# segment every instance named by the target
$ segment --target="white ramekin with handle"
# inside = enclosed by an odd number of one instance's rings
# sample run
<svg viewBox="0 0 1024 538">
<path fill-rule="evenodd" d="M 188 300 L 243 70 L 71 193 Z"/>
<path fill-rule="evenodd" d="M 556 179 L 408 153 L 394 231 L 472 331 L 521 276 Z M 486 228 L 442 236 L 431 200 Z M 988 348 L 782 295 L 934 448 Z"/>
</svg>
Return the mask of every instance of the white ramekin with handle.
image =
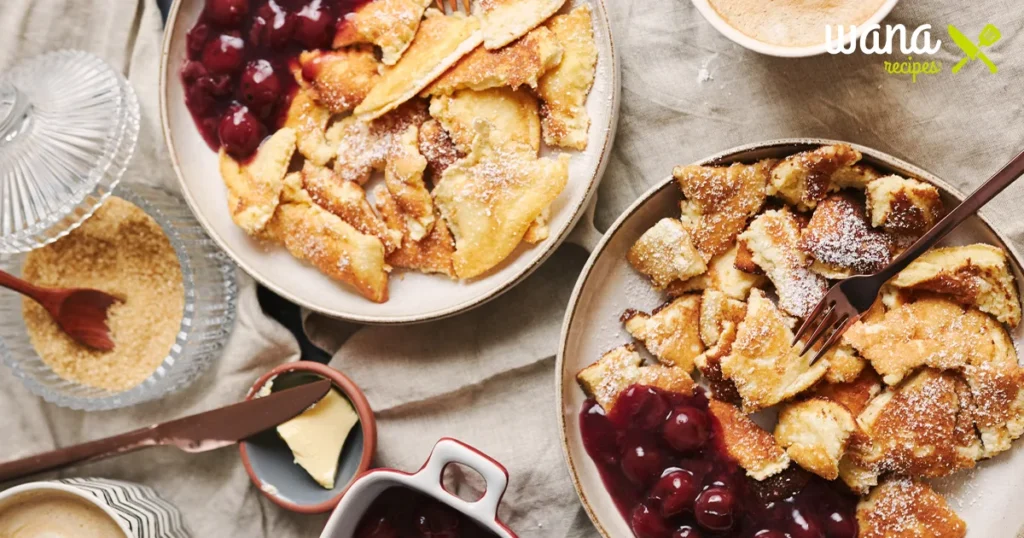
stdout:
<svg viewBox="0 0 1024 538">
<path fill-rule="evenodd" d="M 177 508 L 163 500 L 151 488 L 130 482 L 95 478 L 71 478 L 60 480 L 25 483 L 0 492 L 0 505 L 25 494 L 53 492 L 71 495 L 97 507 L 110 517 L 121 529 L 127 538 L 191 538 L 190 534 Z"/>
<path fill-rule="evenodd" d="M 395 486 L 408 488 L 433 498 L 451 507 L 501 538 L 518 538 L 515 534 L 501 522 L 497 514 L 500 503 L 507 487 L 508 472 L 501 464 L 473 447 L 452 438 L 443 438 L 436 443 L 427 460 L 419 470 L 412 474 L 392 469 L 376 469 L 366 472 L 353 483 L 332 514 L 320 538 L 352 538 L 360 520 L 375 499 L 387 489 Z M 447 491 L 442 484 L 442 475 L 446 466 L 452 463 L 457 463 L 473 469 L 483 477 L 486 489 L 482 497 L 476 501 L 466 501 Z"/>
</svg>

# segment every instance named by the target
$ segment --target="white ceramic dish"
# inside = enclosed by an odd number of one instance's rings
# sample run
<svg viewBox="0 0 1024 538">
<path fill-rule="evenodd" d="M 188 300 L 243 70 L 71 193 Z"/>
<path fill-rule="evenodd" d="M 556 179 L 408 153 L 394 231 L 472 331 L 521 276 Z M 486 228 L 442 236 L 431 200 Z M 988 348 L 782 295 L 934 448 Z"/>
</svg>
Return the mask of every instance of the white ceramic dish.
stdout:
<svg viewBox="0 0 1024 538">
<path fill-rule="evenodd" d="M 191 535 L 178 509 L 161 498 L 149 487 L 127 482 L 95 478 L 72 478 L 63 480 L 25 483 L 0 492 L 0 507 L 9 502 L 14 502 L 26 496 L 53 494 L 74 496 L 98 508 L 115 522 L 124 534 L 124 538 L 189 538 Z"/>
<path fill-rule="evenodd" d="M 629 525 L 619 513 L 581 441 L 578 415 L 586 398 L 574 379 L 576 373 L 596 360 L 605 352 L 631 340 L 618 321 L 622 312 L 628 308 L 650 311 L 664 301 L 642 276 L 635 272 L 625 259 L 626 252 L 639 236 L 662 217 L 678 216 L 681 193 L 670 176 L 643 195 L 619 217 L 595 247 L 577 282 L 566 312 L 556 367 L 556 410 L 565 458 L 576 490 L 585 509 L 599 531 L 606 538 L 632 536 Z M 1014 538 L 1024 532 L 1024 513 L 1016 507 L 1017 492 L 1024 488 L 1024 450 L 1016 447 L 996 458 L 979 463 L 977 468 L 934 483 L 968 525 L 968 538 Z M 723 164 L 782 156 L 836 141 L 816 139 L 789 139 L 755 144 L 734 149 L 703 160 L 698 164 Z M 1018 286 L 1024 284 L 1019 254 L 1004 236 L 995 230 L 982 215 L 969 219 L 945 239 L 945 244 L 987 243 L 999 246 L 1009 252 Z M 954 206 L 964 196 L 939 178 L 917 167 L 880 152 L 855 145 L 864 155 L 864 160 L 884 171 L 925 180 L 939 187 L 948 208 Z M 1017 347 L 1024 345 L 1023 325 L 1010 333 Z"/>
<path fill-rule="evenodd" d="M 421 322 L 454 315 L 493 299 L 525 278 L 543 262 L 566 237 L 585 210 L 603 173 L 614 136 L 619 105 L 619 65 L 603 0 L 570 0 L 571 7 L 587 1 L 592 6 L 595 37 L 598 47 L 598 61 L 595 83 L 587 102 L 591 123 L 587 150 L 572 153 L 568 185 L 551 207 L 550 238 L 534 246 L 522 245 L 499 266 L 480 278 L 459 282 L 435 275 L 396 271 L 390 280 L 390 300 L 383 304 L 373 303 L 294 258 L 282 248 L 267 247 L 250 238 L 233 223 L 227 211 L 226 193 L 218 171 L 217 156 L 201 137 L 185 104 L 182 84 L 178 72 L 185 57 L 185 37 L 203 9 L 204 0 L 175 0 L 166 27 L 162 57 L 160 86 L 161 116 L 165 136 L 184 195 L 197 218 L 216 242 L 251 276 L 286 299 L 310 309 L 331 316 L 365 323 L 390 324 Z"/>
<path fill-rule="evenodd" d="M 745 34 L 727 22 L 711 5 L 708 0 L 692 0 L 693 4 L 707 21 L 721 33 L 734 42 L 750 50 L 763 54 L 780 57 L 807 57 L 827 53 L 827 45 L 824 41 L 824 34 L 822 43 L 818 45 L 793 47 L 782 46 L 763 42 Z M 866 21 L 857 29 L 867 25 L 880 23 L 893 9 L 900 0 L 886 0 L 884 4 Z M 859 37 L 860 31 L 851 34 L 843 40 L 844 45 Z"/>
<path fill-rule="evenodd" d="M 497 512 L 508 483 L 508 472 L 501 464 L 471 446 L 450 438 L 442 438 L 436 444 L 427 460 L 419 470 L 412 474 L 390 469 L 375 469 L 363 474 L 349 488 L 330 518 L 320 538 L 352 538 L 360 519 L 376 498 L 385 490 L 391 487 L 406 487 L 431 497 L 457 510 L 500 538 L 516 538 L 515 534 L 498 519 Z M 457 463 L 473 469 L 483 477 L 486 489 L 478 501 L 466 501 L 447 491 L 442 484 L 442 475 L 446 466 L 452 463 Z"/>
</svg>

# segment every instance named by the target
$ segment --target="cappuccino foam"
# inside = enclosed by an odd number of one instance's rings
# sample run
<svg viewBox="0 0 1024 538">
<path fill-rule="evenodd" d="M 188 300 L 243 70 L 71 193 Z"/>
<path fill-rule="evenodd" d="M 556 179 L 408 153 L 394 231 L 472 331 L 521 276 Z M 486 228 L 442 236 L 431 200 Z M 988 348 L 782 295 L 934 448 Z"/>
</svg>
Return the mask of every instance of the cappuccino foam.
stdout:
<svg viewBox="0 0 1024 538">
<path fill-rule="evenodd" d="M 74 495 L 58 491 L 31 491 L 8 499 L 0 505 L 0 538 L 126 538 L 124 533 L 115 521 L 100 508 Z"/>
<path fill-rule="evenodd" d="M 768 44 L 787 47 L 798 47 L 820 45 L 826 41 L 826 26 L 830 24 L 834 27 L 863 24 L 882 7 L 886 0 L 708 0 L 710 4 L 726 23 L 749 37 Z"/>
</svg>

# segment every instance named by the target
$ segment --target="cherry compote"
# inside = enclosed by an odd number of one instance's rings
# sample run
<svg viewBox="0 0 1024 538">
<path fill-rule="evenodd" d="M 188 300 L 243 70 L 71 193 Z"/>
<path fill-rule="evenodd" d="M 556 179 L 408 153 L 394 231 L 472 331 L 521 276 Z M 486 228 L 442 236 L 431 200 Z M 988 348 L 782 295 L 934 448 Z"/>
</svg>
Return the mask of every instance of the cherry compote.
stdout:
<svg viewBox="0 0 1024 538">
<path fill-rule="evenodd" d="M 856 538 L 857 524 L 854 516 L 857 498 L 842 486 L 809 474 L 794 466 L 764 481 L 750 480 L 721 444 L 720 425 L 709 412 L 707 396 L 699 389 L 692 395 L 675 394 L 640 385 L 635 385 L 622 392 L 608 415 L 594 400 L 588 400 L 581 411 L 580 422 L 584 445 L 599 469 L 604 482 L 619 510 L 639 538 Z"/>
<path fill-rule="evenodd" d="M 497 535 L 450 507 L 416 491 L 402 487 L 391 487 L 378 496 L 360 519 L 352 538 L 495 538 Z"/>
<path fill-rule="evenodd" d="M 292 71 L 302 50 L 329 47 L 334 36 L 336 25 L 345 15 L 369 0 L 206 0 L 205 9 L 186 37 L 187 57 L 180 71 L 187 105 L 201 134 L 212 149 L 224 148 L 233 157 L 244 160 L 251 156 L 264 137 L 280 128 L 297 85 Z M 259 127 L 249 124 L 249 118 L 237 115 L 241 106 L 259 123 Z"/>
</svg>

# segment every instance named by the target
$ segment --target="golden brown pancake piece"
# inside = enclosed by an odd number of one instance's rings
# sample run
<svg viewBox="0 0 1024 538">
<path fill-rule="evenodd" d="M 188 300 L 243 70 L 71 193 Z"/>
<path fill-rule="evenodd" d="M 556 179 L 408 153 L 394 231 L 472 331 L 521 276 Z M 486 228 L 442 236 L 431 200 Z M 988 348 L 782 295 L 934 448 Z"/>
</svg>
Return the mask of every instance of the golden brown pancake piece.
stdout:
<svg viewBox="0 0 1024 538">
<path fill-rule="evenodd" d="M 482 39 L 477 18 L 472 16 L 467 17 L 460 14 L 446 15 L 430 7 L 412 43 L 397 63 L 383 74 L 361 103 L 353 112 L 363 120 L 369 120 L 379 117 L 412 98 L 478 45 Z"/>
<path fill-rule="evenodd" d="M 387 301 L 388 295 L 387 285 L 389 268 L 385 262 L 384 246 L 377 237 L 361 233 L 340 218 L 317 205 L 301 187 L 301 178 L 294 174 L 299 184 L 286 187 L 284 196 L 288 198 L 280 204 L 266 227 L 265 237 L 284 245 L 292 255 L 313 265 L 321 272 L 329 277 L 352 286 L 362 295 L 372 301 L 380 303 Z"/>
<path fill-rule="evenodd" d="M 387 253 L 394 251 L 401 243 L 402 238 L 399 233 L 389 229 L 386 225 L 375 213 L 366 199 L 364 190 L 357 183 L 340 180 L 330 169 L 317 166 L 307 162 L 302 171 L 302 187 L 314 203 L 337 216 L 363 234 L 372 235 L 380 239 Z"/>
<path fill-rule="evenodd" d="M 309 161 L 320 166 L 326 165 L 335 155 L 335 147 L 327 143 L 325 132 L 332 113 L 317 101 L 311 89 L 299 87 L 290 104 L 285 120 L 284 126 L 296 130 L 297 148 L 300 154 Z"/>
<path fill-rule="evenodd" d="M 811 260 L 800 247 L 801 231 L 799 219 L 788 207 L 778 210 L 770 210 L 759 215 L 739 237 L 741 244 L 751 252 L 753 262 L 765 272 L 774 285 L 779 298 L 779 307 L 790 314 L 802 318 L 808 315 L 828 291 L 828 282 L 824 277 L 810 270 Z"/>
<path fill-rule="evenodd" d="M 361 103 L 378 81 L 378 63 L 371 48 L 363 46 L 337 51 L 305 51 L 299 57 L 303 78 L 311 84 L 314 98 L 328 108 L 332 113 L 341 114 L 352 110 Z"/>
<path fill-rule="evenodd" d="M 896 287 L 931 291 L 948 295 L 961 304 L 975 307 L 996 317 L 999 321 L 1015 327 L 1021 322 L 1021 307 L 1016 284 L 1004 250 L 986 243 L 963 246 L 933 248 L 914 261 L 890 282 Z"/>
<path fill-rule="evenodd" d="M 869 496 L 858 504 L 857 517 L 860 538 L 963 538 L 967 532 L 967 525 L 948 505 L 945 500 L 925 483 L 903 478 L 892 478 L 874 488 Z"/>
<path fill-rule="evenodd" d="M 537 158 L 531 147 L 496 139 L 487 121 L 477 121 L 478 133 L 471 152 L 448 168 L 434 188 L 435 203 L 444 217 L 456 240 L 455 269 L 460 278 L 472 278 L 487 272 L 507 258 L 518 245 L 533 222 L 563 190 L 568 178 L 568 155 L 561 154 L 557 159 Z"/>
<path fill-rule="evenodd" d="M 382 63 L 386 65 L 394 65 L 410 45 L 417 32 L 423 15 L 432 0 L 373 0 L 362 5 L 338 20 L 333 46 L 336 49 L 359 43 L 374 44 L 382 49 Z"/>
<path fill-rule="evenodd" d="M 378 185 L 374 191 L 376 207 L 390 228 L 399 232 L 404 236 L 400 247 L 387 255 L 387 263 L 395 267 L 410 269 L 430 273 L 442 273 L 453 279 L 457 278 L 454 268 L 453 259 L 455 248 L 454 240 L 443 219 L 436 218 L 434 225 L 427 236 L 418 241 L 411 240 L 405 228 L 410 216 L 403 214 L 397 203 L 384 185 Z"/>
<path fill-rule="evenodd" d="M 680 368 L 687 372 L 693 371 L 693 359 L 705 350 L 700 337 L 699 320 L 701 305 L 701 296 L 693 294 L 681 297 L 649 314 L 628 309 L 621 317 L 627 331 L 632 336 L 639 341 L 663 364 Z"/>
<path fill-rule="evenodd" d="M 222 147 L 219 157 L 221 175 L 227 189 L 229 212 L 234 222 L 250 235 L 257 235 L 264 229 L 278 206 L 281 192 L 284 187 L 284 179 L 296 145 L 296 132 L 289 128 L 282 128 L 264 142 L 250 162 L 243 165 L 231 158 Z"/>
<path fill-rule="evenodd" d="M 627 254 L 627 260 L 636 270 L 650 278 L 656 288 L 663 288 L 676 281 L 682 281 L 702 274 L 708 269 L 693 243 L 690 230 L 678 219 L 664 218 L 649 229 L 636 241 Z"/>
<path fill-rule="evenodd" d="M 495 50 L 489 50 L 482 46 L 478 47 L 447 72 L 424 91 L 423 95 L 446 95 L 461 89 L 481 90 L 506 86 L 517 89 L 524 85 L 536 88 L 540 77 L 559 64 L 562 59 L 563 49 L 552 32 L 545 27 L 540 27 L 505 47 Z"/>
<path fill-rule="evenodd" d="M 430 113 L 446 130 L 459 153 L 466 154 L 470 152 L 476 133 L 474 122 L 481 118 L 493 125 L 493 135 L 500 139 L 530 146 L 536 153 L 540 149 L 540 122 L 537 99 L 526 90 L 513 90 L 507 86 L 479 91 L 469 90 L 459 90 L 449 96 L 442 95 L 431 98 Z"/>
<path fill-rule="evenodd" d="M 493 50 L 503 47 L 523 36 L 553 15 L 564 4 L 566 0 L 477 0 L 474 7 L 474 13 L 480 16 L 485 48 Z"/>
<path fill-rule="evenodd" d="M 819 201 L 825 198 L 828 191 L 833 189 L 833 175 L 857 163 L 862 157 L 860 152 L 845 143 L 828 146 L 822 146 L 816 149 L 791 155 L 780 162 L 772 171 L 771 180 L 768 186 L 768 194 L 779 198 L 801 210 L 813 209 Z"/>
<path fill-rule="evenodd" d="M 778 446 L 770 433 L 762 429 L 736 407 L 730 404 L 712 399 L 709 402 L 709 411 L 715 419 L 717 433 L 721 435 L 721 441 L 729 455 L 742 467 L 747 471 L 747 475 L 757 480 L 763 480 L 784 470 L 789 465 L 790 459 L 784 450 Z"/>
<path fill-rule="evenodd" d="M 692 392 L 694 383 L 685 370 L 658 364 L 645 366 L 641 357 L 633 344 L 627 344 L 607 352 L 596 362 L 577 373 L 577 381 L 587 396 L 594 399 L 606 412 L 610 412 L 619 394 L 631 385 L 638 384 L 659 388 L 670 392 L 688 394 Z"/>
<path fill-rule="evenodd" d="M 542 101 L 542 128 L 545 142 L 550 146 L 581 150 L 586 149 L 590 119 L 585 107 L 587 97 L 594 82 L 597 59 L 597 51 L 593 33 L 591 9 L 589 3 L 584 3 L 567 14 L 554 16 L 545 24 L 556 36 L 563 49 L 561 62 L 541 78 L 537 86 L 537 93 Z"/>
<path fill-rule="evenodd" d="M 823 377 L 829 366 L 825 358 L 811 365 L 812 354 L 799 354 L 799 348 L 792 347 L 793 336 L 792 327 L 793 321 L 780 311 L 760 289 L 751 291 L 745 318 L 738 326 L 736 339 L 731 348 L 731 353 L 720 360 L 723 377 L 734 382 L 743 400 L 743 410 L 748 413 L 769 407 L 796 395 L 812 386 Z"/>
<path fill-rule="evenodd" d="M 672 172 L 686 199 L 686 214 L 695 220 L 694 244 L 706 262 L 730 249 L 738 236 L 745 228 L 748 220 L 760 211 L 766 198 L 765 189 L 774 160 L 766 160 L 750 165 L 736 164 L 726 167 L 696 166 L 677 166 Z"/>
</svg>

